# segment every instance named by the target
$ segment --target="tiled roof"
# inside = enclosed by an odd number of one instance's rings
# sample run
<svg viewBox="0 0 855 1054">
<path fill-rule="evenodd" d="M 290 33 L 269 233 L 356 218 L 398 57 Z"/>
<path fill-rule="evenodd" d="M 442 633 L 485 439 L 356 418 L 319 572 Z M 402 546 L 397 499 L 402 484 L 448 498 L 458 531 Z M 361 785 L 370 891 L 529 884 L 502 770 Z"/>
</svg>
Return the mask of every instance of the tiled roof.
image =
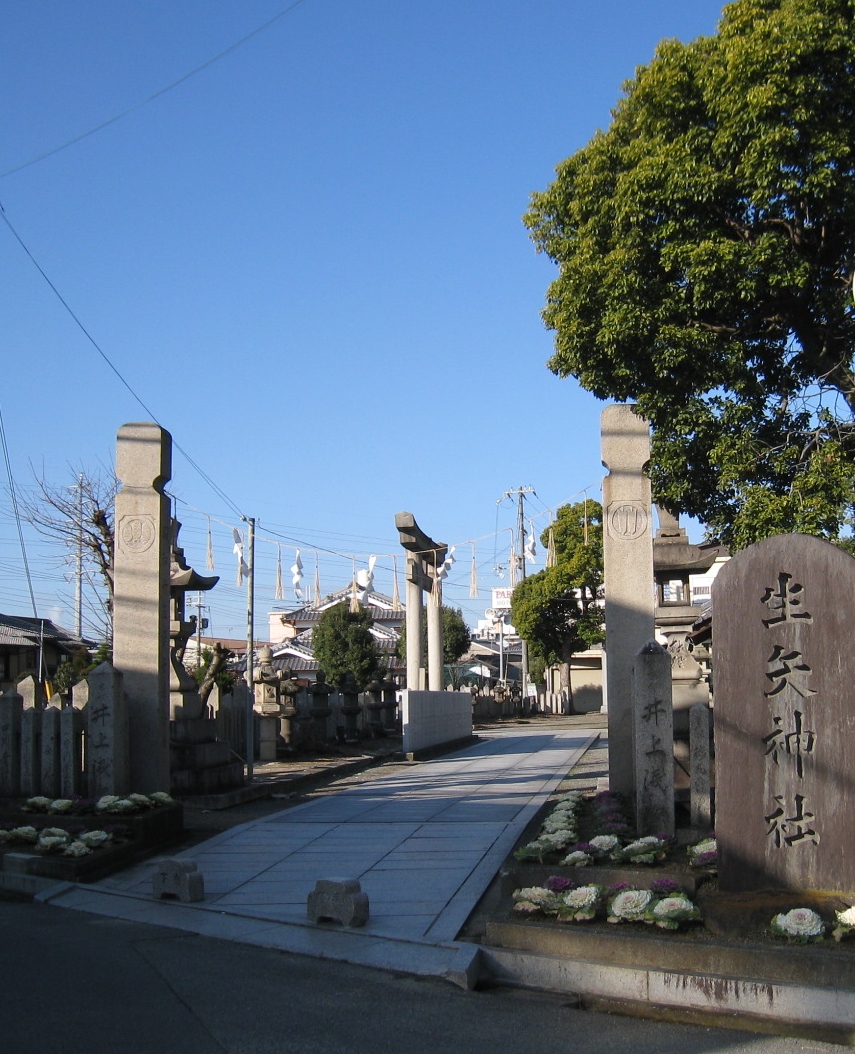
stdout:
<svg viewBox="0 0 855 1054">
<path fill-rule="evenodd" d="M 317 622 L 324 612 L 337 604 L 349 601 L 352 586 L 348 586 L 324 597 L 317 604 L 312 603 L 296 609 L 278 612 L 281 616 L 283 622 Z M 374 592 L 369 595 L 369 603 L 363 606 L 375 621 L 404 621 L 406 611 L 402 608 L 392 608 L 393 599 L 383 594 Z M 377 602 L 372 604 L 371 598 L 375 598 Z"/>
<path fill-rule="evenodd" d="M 57 626 L 49 620 L 45 619 L 11 616 L 0 614 L 0 645 L 16 647 L 30 647 L 38 645 L 40 639 L 69 647 L 93 645 L 94 642 L 79 637 Z"/>
</svg>

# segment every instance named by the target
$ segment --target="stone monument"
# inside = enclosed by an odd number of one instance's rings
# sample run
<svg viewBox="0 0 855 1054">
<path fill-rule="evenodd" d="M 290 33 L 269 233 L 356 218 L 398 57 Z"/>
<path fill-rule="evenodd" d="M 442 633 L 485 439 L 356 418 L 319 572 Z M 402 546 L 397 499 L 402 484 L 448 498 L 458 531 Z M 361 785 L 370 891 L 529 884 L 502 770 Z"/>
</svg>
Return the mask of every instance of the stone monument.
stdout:
<svg viewBox="0 0 855 1054">
<path fill-rule="evenodd" d="M 627 404 L 606 406 L 601 416 L 603 465 L 610 470 L 603 483 L 606 650 L 606 703 L 608 715 L 609 761 L 609 785 L 611 790 L 631 797 L 634 791 L 631 690 L 632 668 L 636 655 L 654 636 L 654 598 L 650 483 L 644 471 L 650 455 L 649 424 Z"/>
<path fill-rule="evenodd" d="M 169 697 L 170 649 L 170 525 L 169 502 L 163 491 L 171 476 L 172 437 L 166 430 L 151 422 L 124 424 L 117 434 L 116 473 L 122 485 L 116 497 L 113 632 L 113 663 L 122 676 L 127 699 L 130 748 L 130 780 L 133 791 L 147 793 L 170 788 Z"/>
<path fill-rule="evenodd" d="M 719 887 L 725 891 L 754 891 L 764 889 L 815 890 L 855 893 L 855 846 L 851 834 L 851 818 L 855 813 L 855 785 L 852 762 L 855 739 L 855 707 L 851 698 L 855 675 L 852 629 L 855 612 L 855 560 L 838 547 L 820 539 L 801 535 L 783 535 L 761 541 L 730 559 L 713 583 L 713 658 L 716 764 L 716 830 L 719 854 Z"/>
<path fill-rule="evenodd" d="M 641 836 L 666 834 L 672 838 L 675 828 L 674 797 L 673 731 L 671 661 L 668 653 L 656 640 L 651 640 L 641 649 L 634 662 L 632 685 L 635 788 L 635 806 L 637 833 Z"/>
</svg>

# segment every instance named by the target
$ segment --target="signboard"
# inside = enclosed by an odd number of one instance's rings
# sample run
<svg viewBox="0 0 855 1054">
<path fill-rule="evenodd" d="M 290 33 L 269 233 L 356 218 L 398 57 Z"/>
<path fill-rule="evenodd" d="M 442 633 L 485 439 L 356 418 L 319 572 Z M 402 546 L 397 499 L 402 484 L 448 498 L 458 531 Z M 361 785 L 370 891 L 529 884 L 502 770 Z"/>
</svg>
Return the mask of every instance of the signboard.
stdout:
<svg viewBox="0 0 855 1054">
<path fill-rule="evenodd" d="M 492 588 L 492 605 L 493 609 L 504 610 L 509 610 L 511 606 L 511 598 L 513 591 L 513 587 L 501 587 L 497 588 Z"/>
</svg>

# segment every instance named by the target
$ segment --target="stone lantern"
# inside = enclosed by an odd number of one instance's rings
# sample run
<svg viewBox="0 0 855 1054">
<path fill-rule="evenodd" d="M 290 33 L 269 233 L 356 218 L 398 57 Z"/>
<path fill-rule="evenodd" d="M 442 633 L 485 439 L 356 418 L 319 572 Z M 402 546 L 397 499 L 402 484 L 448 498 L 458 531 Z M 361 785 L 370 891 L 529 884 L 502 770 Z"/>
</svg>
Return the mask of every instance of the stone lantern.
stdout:
<svg viewBox="0 0 855 1054">
<path fill-rule="evenodd" d="M 690 544 L 686 532 L 679 525 L 678 517 L 657 505 L 659 524 L 653 543 L 653 557 L 656 592 L 655 624 L 658 632 L 665 640 L 665 647 L 671 657 L 675 735 L 688 734 L 688 711 L 697 701 L 709 705 L 709 690 L 703 679 L 703 670 L 691 654 L 689 636 L 699 610 L 691 604 L 690 575 L 704 573 L 712 566 L 720 551 L 718 546 L 699 546 Z"/>
</svg>

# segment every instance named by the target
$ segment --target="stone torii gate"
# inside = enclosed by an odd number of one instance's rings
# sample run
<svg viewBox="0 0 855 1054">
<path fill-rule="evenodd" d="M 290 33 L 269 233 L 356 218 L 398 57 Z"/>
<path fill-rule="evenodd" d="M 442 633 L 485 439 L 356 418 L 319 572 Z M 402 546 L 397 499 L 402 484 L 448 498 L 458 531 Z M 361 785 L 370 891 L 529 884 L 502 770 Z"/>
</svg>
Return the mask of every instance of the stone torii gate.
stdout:
<svg viewBox="0 0 855 1054">
<path fill-rule="evenodd" d="M 443 649 L 441 579 L 438 574 L 446 558 L 447 544 L 434 541 L 420 529 L 410 512 L 400 512 L 394 517 L 400 543 L 407 553 L 406 568 L 406 640 L 407 688 L 414 690 L 420 689 L 420 672 L 424 665 L 421 631 L 421 612 L 423 604 L 423 592 L 432 596 L 427 611 L 427 690 L 443 691 Z"/>
</svg>

